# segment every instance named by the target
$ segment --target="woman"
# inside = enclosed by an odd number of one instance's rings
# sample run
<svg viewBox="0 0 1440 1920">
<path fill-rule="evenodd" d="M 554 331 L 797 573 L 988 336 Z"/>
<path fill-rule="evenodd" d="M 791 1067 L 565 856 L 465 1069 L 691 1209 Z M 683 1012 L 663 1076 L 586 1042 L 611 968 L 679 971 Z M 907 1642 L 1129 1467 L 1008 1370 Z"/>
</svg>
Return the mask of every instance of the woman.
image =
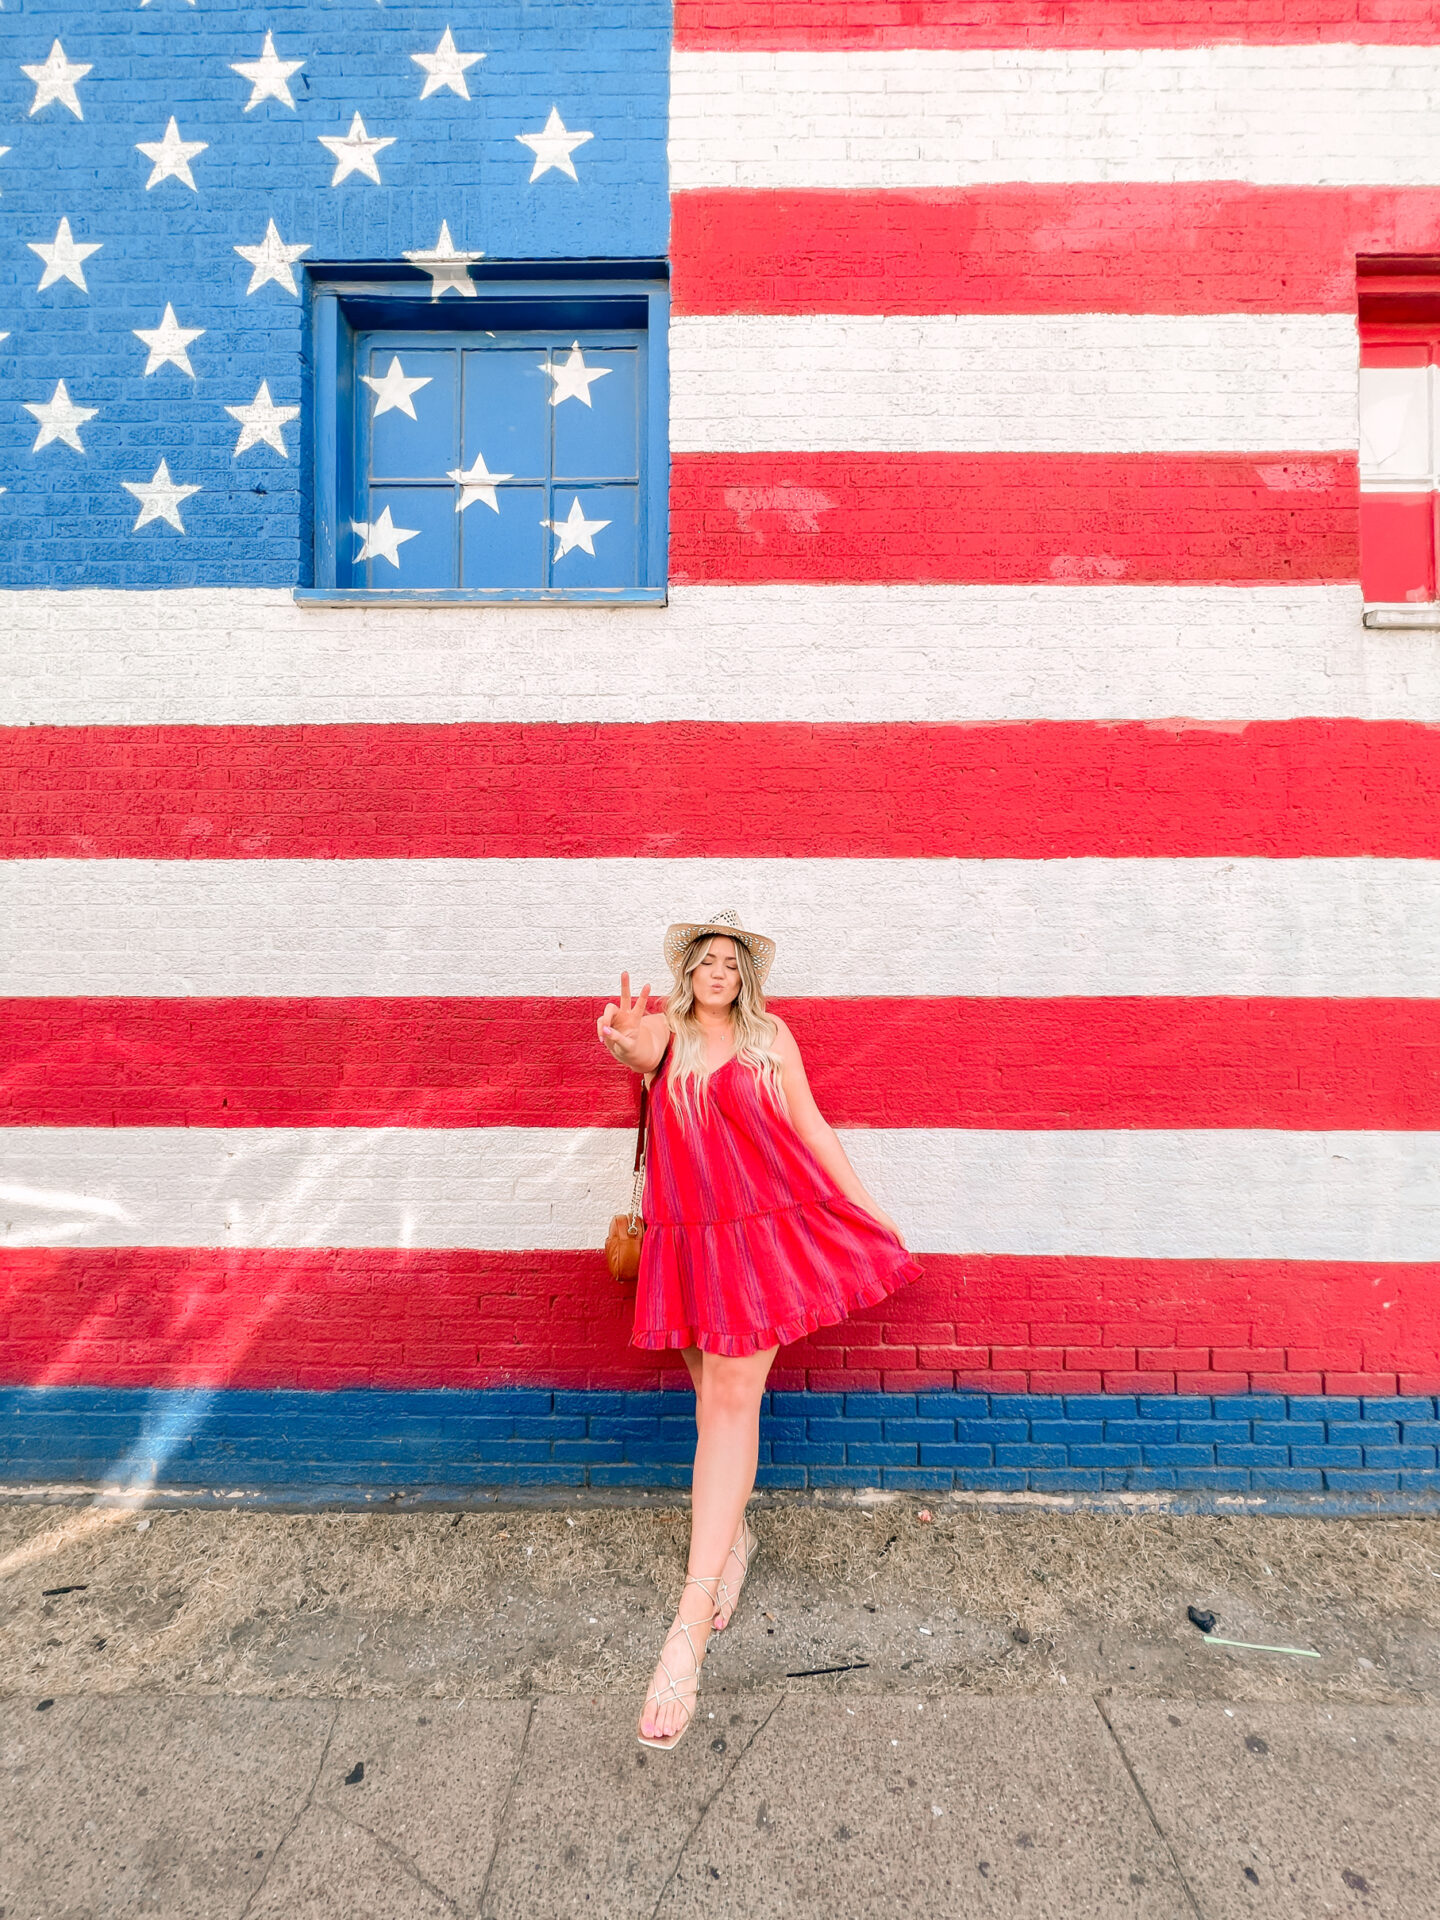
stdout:
<svg viewBox="0 0 1440 1920">
<path fill-rule="evenodd" d="M 650 1349 L 679 1348 L 695 1389 L 697 1431 L 687 1578 L 637 1728 L 643 1745 L 676 1746 L 694 1714 L 700 1667 L 710 1633 L 728 1625 L 757 1542 L 744 1517 L 757 1466 L 759 1408 L 777 1347 L 881 1299 L 918 1274 L 895 1224 L 866 1191 L 810 1094 L 797 1044 L 785 1024 L 766 1011 L 763 988 L 774 954 L 773 942 L 741 928 L 737 914 L 725 911 L 708 922 L 670 926 L 664 952 L 676 982 L 661 1014 L 647 1012 L 648 985 L 631 1001 L 628 974 L 597 1023 L 600 1039 L 616 1060 L 654 1079 L 643 1212 L 645 1218 L 632 1345 Z"/>
</svg>

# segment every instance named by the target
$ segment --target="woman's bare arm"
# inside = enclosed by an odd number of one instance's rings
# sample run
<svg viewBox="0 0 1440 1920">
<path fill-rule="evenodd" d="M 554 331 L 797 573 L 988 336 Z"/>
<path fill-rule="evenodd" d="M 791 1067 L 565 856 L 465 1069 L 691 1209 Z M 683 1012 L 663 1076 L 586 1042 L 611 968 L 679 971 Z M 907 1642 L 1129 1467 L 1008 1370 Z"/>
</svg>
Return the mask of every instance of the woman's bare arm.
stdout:
<svg viewBox="0 0 1440 1920">
<path fill-rule="evenodd" d="M 781 1064 L 781 1077 L 792 1125 L 845 1196 L 863 1208 L 904 1242 L 898 1225 L 871 1196 L 849 1162 L 839 1138 L 820 1113 L 810 1089 L 797 1043 L 785 1024 L 777 1019 L 778 1038 L 776 1050 Z"/>
<path fill-rule="evenodd" d="M 621 973 L 620 1001 L 608 1003 L 597 1021 L 597 1033 L 601 1042 L 616 1060 L 637 1072 L 650 1073 L 659 1065 L 670 1032 L 664 1015 L 646 1012 L 650 988 L 648 984 L 631 1000 L 628 973 Z"/>
</svg>

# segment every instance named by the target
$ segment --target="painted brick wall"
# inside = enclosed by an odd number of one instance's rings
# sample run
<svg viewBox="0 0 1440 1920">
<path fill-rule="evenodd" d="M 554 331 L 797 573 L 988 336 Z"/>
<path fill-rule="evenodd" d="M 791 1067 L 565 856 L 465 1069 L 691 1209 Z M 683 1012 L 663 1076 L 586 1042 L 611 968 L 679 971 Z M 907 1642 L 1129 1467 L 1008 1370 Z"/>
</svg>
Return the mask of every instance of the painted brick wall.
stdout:
<svg viewBox="0 0 1440 1920">
<path fill-rule="evenodd" d="M 1406 1507 L 1439 1501 L 1440 868 L 1436 864 L 1440 652 L 1432 632 L 1371 633 L 1361 624 L 1356 463 L 1356 257 L 1440 253 L 1440 5 L 1103 0 L 1014 8 L 876 0 L 656 0 L 474 0 L 453 9 L 102 6 L 0 15 L 0 176 L 12 243 L 0 250 L 0 780 L 6 909 L 0 949 L 0 1480 L 123 1481 L 319 1498 L 684 1481 L 694 1426 L 678 1360 L 628 1347 L 630 1298 L 606 1278 L 595 1244 L 624 1190 L 633 1089 L 594 1049 L 591 1016 L 622 966 L 656 981 L 662 924 L 731 902 L 780 940 L 775 986 L 826 1112 L 912 1238 L 924 1276 L 899 1296 L 782 1352 L 762 1426 L 762 1483 Z M 308 264 L 395 260 L 449 232 L 491 262 L 671 259 L 671 598 L 664 608 L 297 606 L 310 538 L 307 423 L 237 458 L 233 404 L 306 402 L 305 304 L 238 256 L 271 221 Z M 137 527 L 130 493 L 162 456 L 186 485 L 185 528 Z M 590 133 L 571 180 L 518 143 L 552 108 Z M 33 412 L 62 378 L 88 418 L 81 449 L 36 442 Z M 333 185 L 325 147 L 362 113 L 382 177 Z M 293 105 L 245 102 L 265 32 L 296 74 Z M 416 59 L 446 33 L 484 58 L 425 99 Z M 35 284 L 62 216 L 86 245 L 85 286 Z M 192 329 L 191 376 L 144 360 L 165 302 Z M 58 37 L 78 79 L 79 117 L 24 76 Z M 193 156 L 194 191 L 138 154 L 173 115 Z"/>
</svg>

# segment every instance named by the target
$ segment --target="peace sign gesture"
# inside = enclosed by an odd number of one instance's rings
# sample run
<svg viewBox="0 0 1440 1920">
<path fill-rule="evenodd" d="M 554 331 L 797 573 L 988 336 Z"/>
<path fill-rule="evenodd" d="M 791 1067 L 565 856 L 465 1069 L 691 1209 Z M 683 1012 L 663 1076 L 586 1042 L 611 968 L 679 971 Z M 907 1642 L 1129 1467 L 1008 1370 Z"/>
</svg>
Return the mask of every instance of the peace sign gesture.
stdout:
<svg viewBox="0 0 1440 1920">
<path fill-rule="evenodd" d="M 597 1023 L 597 1032 L 602 1042 L 616 1059 L 640 1071 L 654 1064 L 648 1057 L 653 1050 L 653 1042 L 645 1027 L 650 986 L 648 982 L 632 1000 L 628 972 L 622 972 L 619 1003 L 608 1003 Z"/>
</svg>

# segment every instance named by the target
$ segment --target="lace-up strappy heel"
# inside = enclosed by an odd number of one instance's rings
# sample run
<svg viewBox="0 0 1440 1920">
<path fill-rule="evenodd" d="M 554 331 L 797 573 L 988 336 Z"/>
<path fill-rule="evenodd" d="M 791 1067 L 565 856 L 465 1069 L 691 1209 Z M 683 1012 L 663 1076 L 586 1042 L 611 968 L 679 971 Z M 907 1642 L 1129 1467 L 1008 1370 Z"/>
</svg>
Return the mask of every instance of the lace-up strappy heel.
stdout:
<svg viewBox="0 0 1440 1920">
<path fill-rule="evenodd" d="M 725 1565 L 728 1571 L 730 1558 L 737 1559 L 739 1572 L 733 1591 L 723 1575 L 717 1582 L 717 1611 L 722 1604 L 730 1607 L 730 1619 L 733 1616 L 751 1564 L 760 1544 L 758 1539 L 746 1520 L 743 1527 L 741 1540 L 733 1545 Z M 712 1631 L 723 1632 L 730 1620 L 721 1621 L 717 1619 L 712 1626 Z"/>
<path fill-rule="evenodd" d="M 648 1737 L 642 1732 L 645 1715 L 644 1708 L 637 1723 L 637 1738 L 641 1744 L 661 1750 L 672 1750 L 689 1730 L 698 1697 L 699 1672 L 705 1655 L 697 1651 L 691 1635 L 694 1628 L 704 1623 L 700 1621 L 689 1623 L 677 1617 L 663 1645 L 657 1664 L 666 1675 L 666 1684 L 648 1693 L 645 1705 L 662 1705 L 672 1698 L 686 1710 L 686 1719 L 675 1733 L 664 1738 Z M 665 1651 L 677 1634 L 683 1635 L 690 1649 L 694 1663 L 692 1674 L 675 1677 L 664 1657 Z M 709 1580 L 696 1576 L 687 1576 L 681 1595 L 683 1601 L 684 1586 L 699 1585 L 712 1601 L 712 1613 L 719 1600 L 710 1588 L 719 1586 L 718 1576 Z M 679 1680 L 694 1678 L 695 1694 L 688 1702 L 679 1692 Z"/>
</svg>

